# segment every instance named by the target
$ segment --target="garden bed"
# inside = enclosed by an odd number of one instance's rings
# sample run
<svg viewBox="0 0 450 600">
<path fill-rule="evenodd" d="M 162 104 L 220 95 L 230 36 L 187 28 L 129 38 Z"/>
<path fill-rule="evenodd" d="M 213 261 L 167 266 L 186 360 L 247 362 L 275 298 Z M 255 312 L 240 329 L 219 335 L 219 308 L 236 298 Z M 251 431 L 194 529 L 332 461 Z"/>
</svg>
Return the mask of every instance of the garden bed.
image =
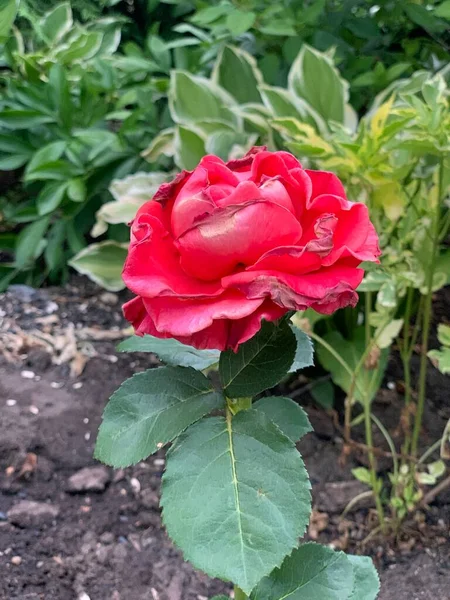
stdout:
<svg viewBox="0 0 450 600">
<path fill-rule="evenodd" d="M 97 430 L 107 398 L 131 373 L 159 363 L 150 355 L 126 355 L 115 352 L 117 341 L 128 334 L 120 312 L 121 295 L 106 293 L 83 278 L 76 278 L 65 288 L 35 290 L 18 285 L 0 298 L 0 431 L 0 599 L 87 600 L 201 600 L 230 588 L 194 570 L 171 544 L 163 530 L 157 500 L 164 464 L 163 452 L 129 469 L 113 471 L 99 466 L 92 457 Z M 300 445 L 313 485 L 314 511 L 308 537 L 353 552 L 371 554 L 379 568 L 382 582 L 380 600 L 447 599 L 450 570 L 449 516 L 450 489 L 437 496 L 428 510 L 420 510 L 408 520 L 397 540 L 386 541 L 371 535 L 375 519 L 369 502 L 342 516 L 342 511 L 351 499 L 367 488 L 353 479 L 350 469 L 364 463 L 364 455 L 356 451 L 341 464 L 342 438 L 333 416 L 312 406 L 306 389 L 298 399 L 308 410 L 315 432 L 307 435 Z M 424 447 L 438 439 L 450 414 L 450 379 L 430 368 L 428 400 L 423 433 Z M 386 379 L 373 407 L 392 434 L 396 429 L 401 408 L 401 371 L 395 355 L 390 360 Z M 441 321 L 450 297 L 448 287 L 435 301 L 436 322 Z M 282 392 L 295 393 L 308 382 L 298 379 Z M 380 458 L 380 468 L 390 465 L 388 459 Z M 382 440 L 375 442 L 382 449 Z"/>
</svg>

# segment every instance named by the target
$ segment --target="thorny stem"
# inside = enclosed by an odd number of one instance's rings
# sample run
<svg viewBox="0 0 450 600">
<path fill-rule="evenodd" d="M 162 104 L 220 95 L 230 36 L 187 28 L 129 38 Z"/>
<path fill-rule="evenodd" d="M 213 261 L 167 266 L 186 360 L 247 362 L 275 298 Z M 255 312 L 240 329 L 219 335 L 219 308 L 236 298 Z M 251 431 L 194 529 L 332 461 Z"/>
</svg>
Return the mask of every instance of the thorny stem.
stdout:
<svg viewBox="0 0 450 600">
<path fill-rule="evenodd" d="M 351 408 L 353 404 L 353 397 L 356 384 L 356 376 L 345 360 L 338 354 L 334 348 L 319 336 L 313 332 L 309 332 L 309 336 L 323 346 L 340 364 L 349 375 L 351 379 L 351 385 L 345 403 L 345 419 L 344 438 L 347 443 L 350 438 L 351 416 Z"/>
<path fill-rule="evenodd" d="M 427 292 L 425 296 L 423 311 L 423 322 L 419 377 L 418 396 L 418 400 L 411 445 L 411 453 L 417 457 L 418 444 L 422 423 L 425 403 L 426 385 L 426 380 L 428 361 L 427 355 L 430 329 L 432 308 L 433 282 L 436 264 L 436 257 L 439 244 L 439 232 L 440 204 L 443 193 L 443 176 L 444 172 L 443 163 L 441 159 L 439 174 L 439 181 L 437 203 L 433 220 L 432 231 L 432 247 L 426 285 Z"/>
</svg>

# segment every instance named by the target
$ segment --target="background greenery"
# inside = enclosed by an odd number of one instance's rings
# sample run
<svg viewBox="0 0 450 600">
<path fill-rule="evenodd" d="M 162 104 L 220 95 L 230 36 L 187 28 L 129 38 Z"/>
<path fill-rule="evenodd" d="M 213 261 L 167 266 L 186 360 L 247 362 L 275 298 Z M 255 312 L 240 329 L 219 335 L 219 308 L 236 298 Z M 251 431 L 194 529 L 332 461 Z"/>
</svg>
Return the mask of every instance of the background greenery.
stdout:
<svg viewBox="0 0 450 600">
<path fill-rule="evenodd" d="M 65 282 L 71 266 L 113 292 L 123 287 L 120 274 L 127 247 L 128 223 L 138 207 L 178 168 L 192 168 L 206 152 L 226 158 L 241 155 L 254 144 L 267 144 L 271 150 L 287 148 L 307 166 L 332 170 L 344 181 L 349 198 L 368 203 L 383 249 L 382 267 L 369 272 L 360 288 L 361 300 L 357 310 L 343 310 L 328 319 L 309 312 L 295 317 L 315 340 L 320 363 L 346 395 L 344 439 L 350 443 L 352 426 L 365 420 L 367 445 L 371 448 L 371 403 L 382 381 L 391 344 L 399 346 L 405 374 L 405 404 L 413 418 L 405 430 L 403 453 L 416 455 L 424 402 L 432 294 L 450 282 L 449 224 L 450 124 L 448 105 L 450 0 L 429 1 L 413 0 L 329 0 L 239 1 L 77 0 L 56 4 L 48 0 L 0 0 L 0 291 L 12 283 L 36 285 Z M 389 490 L 383 498 L 399 521 L 420 499 L 420 477 L 415 466 L 394 464 Z M 417 341 L 421 341 L 421 362 L 417 403 L 413 399 L 410 364 Z M 311 388 L 315 400 L 328 408 L 334 403 L 331 382 L 320 380 Z M 360 469 L 355 475 L 371 485 L 379 497 L 383 483 L 376 478 L 374 455 L 369 453 L 371 470 Z M 448 336 L 441 327 L 442 350 L 429 356 L 442 371 L 448 371 Z M 422 464 L 423 476 L 437 480 Z M 432 473 L 443 473 L 440 465 Z"/>
</svg>

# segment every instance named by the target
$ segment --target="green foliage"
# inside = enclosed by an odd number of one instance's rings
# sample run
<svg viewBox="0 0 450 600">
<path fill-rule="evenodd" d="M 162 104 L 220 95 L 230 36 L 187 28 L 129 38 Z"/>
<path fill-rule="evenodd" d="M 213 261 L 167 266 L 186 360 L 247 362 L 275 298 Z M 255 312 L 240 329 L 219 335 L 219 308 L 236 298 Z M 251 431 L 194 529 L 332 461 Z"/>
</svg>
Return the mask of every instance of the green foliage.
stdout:
<svg viewBox="0 0 450 600">
<path fill-rule="evenodd" d="M 313 429 L 304 410 L 299 405 L 289 398 L 273 396 L 265 396 L 254 403 L 253 408 L 264 413 L 270 420 L 278 426 L 283 433 L 295 443 L 299 441 L 303 436 Z"/>
<path fill-rule="evenodd" d="M 351 555 L 347 555 L 347 558 L 350 562 L 353 568 L 354 583 L 352 593 L 349 598 L 349 600 L 375 600 L 378 594 L 380 587 L 379 577 L 371 559 L 368 557 Z"/>
<path fill-rule="evenodd" d="M 199 350 L 173 339 L 162 339 L 147 335 L 141 337 L 134 336 L 120 343 L 117 350 L 124 352 L 151 352 L 155 354 L 164 362 L 169 365 L 189 367 L 199 370 L 203 370 L 219 362 L 219 358 L 220 352 L 216 350 Z"/>
<path fill-rule="evenodd" d="M 211 575 L 233 581 L 248 594 L 263 576 L 272 570 L 297 545 L 297 538 L 303 534 L 309 519 L 310 507 L 309 483 L 301 458 L 293 443 L 259 411 L 241 411 L 233 418 L 214 417 L 202 421 L 188 429 L 168 453 L 166 470 L 163 480 L 161 503 L 163 507 L 163 520 L 170 536 L 183 551 L 186 558 L 197 567 Z M 206 492 L 208 503 L 202 502 Z"/>
<path fill-rule="evenodd" d="M 220 408 L 225 404 L 221 393 L 214 391 L 209 381 L 199 372 L 191 368 L 183 368 L 165 367 L 136 374 L 131 378 L 124 382 L 111 398 L 105 410 L 97 441 L 95 456 L 100 460 L 116 467 L 123 467 L 140 461 L 175 439 L 184 429 L 214 409 Z"/>
<path fill-rule="evenodd" d="M 296 350 L 296 339 L 286 321 L 282 321 L 279 325 L 264 321 L 259 335 L 240 345 L 236 353 L 231 350 L 221 353 L 219 364 L 220 377 L 227 396 L 233 398 L 253 396 L 268 388 L 277 384 L 285 375 L 293 364 Z M 308 340 L 304 340 L 304 345 L 308 344 Z"/>
<path fill-rule="evenodd" d="M 443 374 L 450 374 L 450 326 L 441 323 L 438 327 L 438 339 L 442 346 L 440 350 L 431 350 L 428 352 L 428 356 L 431 360 Z"/>
<path fill-rule="evenodd" d="M 13 23 L 16 15 L 18 6 L 19 4 L 18 0 L 0 0 L 0 43 L 4 42 L 7 38 L 9 30 Z"/>
<path fill-rule="evenodd" d="M 253 403 L 251 397 L 229 398 L 229 376 L 217 391 L 203 374 L 190 367 L 168 366 L 136 374 L 115 392 L 105 410 L 96 445 L 95 457 L 113 466 L 126 466 L 141 460 L 170 442 L 162 484 L 163 520 L 170 536 L 194 565 L 208 574 L 235 583 L 236 598 L 248 594 L 250 599 L 274 600 L 288 597 L 323 600 L 374 600 L 378 589 L 378 581 L 370 562 L 313 544 L 304 544 L 297 548 L 298 538 L 304 534 L 311 512 L 310 483 L 300 454 L 294 444 L 311 429 L 306 412 L 289 398 L 265 396 Z M 219 361 L 222 380 L 224 376 L 222 359 L 225 355 L 226 373 L 234 378 L 239 377 L 246 394 L 254 394 L 265 389 L 254 385 L 253 370 L 267 368 L 270 351 L 278 379 L 286 375 L 295 357 L 305 353 L 309 365 L 310 341 L 305 335 L 295 336 L 286 320 L 279 326 L 267 322 L 236 362 L 229 360 L 228 353 L 222 353 Z M 210 351 L 197 351 L 172 340 L 160 340 L 146 336 L 142 338 L 134 337 L 121 344 L 120 349 L 127 351 L 152 351 L 171 364 L 194 364 L 199 370 L 217 361 L 217 354 Z M 285 354 L 289 360 L 278 361 L 278 355 L 283 347 L 290 347 L 292 341 L 295 346 Z"/>
<path fill-rule="evenodd" d="M 318 357 L 321 363 L 331 374 L 334 383 L 343 389 L 347 394 L 351 391 L 353 378 L 352 374 L 356 369 L 360 362 L 366 349 L 364 333 L 364 328 L 358 328 L 352 340 L 346 340 L 337 330 L 323 336 L 324 340 L 349 367 L 350 372 L 343 368 L 342 364 L 335 355 L 322 345 L 318 345 L 317 350 Z M 386 367 L 389 353 L 386 348 L 381 353 L 375 364 L 364 365 L 360 367 L 355 379 L 354 396 L 362 404 L 366 398 L 371 401 L 379 389 Z"/>
<path fill-rule="evenodd" d="M 282 600 L 288 597 L 294 600 L 344 600 L 349 598 L 353 587 L 353 571 L 351 563 L 342 552 L 335 552 L 328 548 L 312 543 L 302 545 L 291 554 L 283 563 L 280 568 L 276 569 L 267 577 L 260 582 L 250 596 L 250 600 Z"/>
<path fill-rule="evenodd" d="M 118 291 L 123 289 L 122 272 L 122 267 L 127 254 L 127 244 L 122 244 L 112 241 L 105 241 L 97 244 L 92 244 L 82 250 L 73 258 L 69 261 L 69 265 L 82 274 L 86 274 L 95 282 L 106 289 L 112 291 Z"/>
</svg>

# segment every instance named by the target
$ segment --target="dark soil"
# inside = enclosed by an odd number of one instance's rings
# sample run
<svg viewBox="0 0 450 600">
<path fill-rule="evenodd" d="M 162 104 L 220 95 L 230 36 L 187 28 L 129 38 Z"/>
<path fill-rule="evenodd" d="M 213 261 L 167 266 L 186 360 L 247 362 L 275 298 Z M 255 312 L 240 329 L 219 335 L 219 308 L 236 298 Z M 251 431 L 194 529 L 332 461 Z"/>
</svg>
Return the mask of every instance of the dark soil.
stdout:
<svg viewBox="0 0 450 600">
<path fill-rule="evenodd" d="M 127 334 L 120 310 L 121 296 L 105 293 L 79 277 L 69 287 L 35 291 L 20 286 L 0 297 L 0 600 L 202 600 L 230 589 L 225 583 L 211 580 L 185 563 L 162 529 L 158 504 L 158 492 L 164 464 L 164 453 L 125 470 L 94 469 L 84 484 L 98 491 L 73 491 L 78 483 L 71 477 L 85 467 L 99 467 L 92 457 L 96 433 L 104 406 L 110 394 L 132 373 L 157 364 L 156 358 L 148 355 L 120 355 L 115 350 L 116 341 Z M 412 516 L 397 541 L 385 542 L 370 535 L 374 521 L 373 509 L 366 503 L 344 517 L 340 514 L 351 499 L 367 488 L 352 479 L 351 468 L 364 463 L 364 455 L 355 451 L 341 467 L 342 437 L 331 416 L 311 406 L 307 406 L 315 431 L 302 441 L 301 448 L 313 485 L 314 510 L 308 537 L 347 551 L 372 554 L 382 579 L 381 600 L 449 600 L 450 594 L 449 491 L 437 497 L 431 507 Z M 450 413 L 449 380 L 430 368 L 430 394 L 424 427 L 424 444 L 437 440 Z M 391 432 L 396 430 L 402 403 L 399 383 L 401 376 L 395 358 L 391 362 L 385 387 L 381 391 L 375 408 Z M 390 465 L 380 459 L 380 471 Z M 309 404 L 306 392 L 299 400 Z M 25 500 L 44 504 L 23 504 Z"/>
</svg>

